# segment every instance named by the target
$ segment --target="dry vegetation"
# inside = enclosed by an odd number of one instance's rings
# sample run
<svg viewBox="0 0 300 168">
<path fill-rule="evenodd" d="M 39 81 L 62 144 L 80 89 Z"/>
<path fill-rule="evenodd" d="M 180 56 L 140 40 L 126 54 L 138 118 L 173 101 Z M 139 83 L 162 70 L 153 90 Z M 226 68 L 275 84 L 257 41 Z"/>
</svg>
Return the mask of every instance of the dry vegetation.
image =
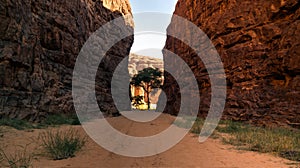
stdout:
<svg viewBox="0 0 300 168">
<path fill-rule="evenodd" d="M 281 128 L 265 128 L 252 126 L 244 123 L 231 121 L 221 121 L 215 132 L 213 133 L 212 138 L 221 138 L 224 143 L 230 144 L 238 147 L 238 149 L 253 151 L 264 153 L 272 153 L 278 156 L 294 161 L 300 162 L 300 130 L 295 129 Z M 192 133 L 199 134 L 201 130 L 204 120 L 202 119 L 197 119 L 194 124 L 191 130 Z M 181 122 L 174 123 L 180 127 L 186 128 L 193 122 L 187 117 Z"/>
</svg>

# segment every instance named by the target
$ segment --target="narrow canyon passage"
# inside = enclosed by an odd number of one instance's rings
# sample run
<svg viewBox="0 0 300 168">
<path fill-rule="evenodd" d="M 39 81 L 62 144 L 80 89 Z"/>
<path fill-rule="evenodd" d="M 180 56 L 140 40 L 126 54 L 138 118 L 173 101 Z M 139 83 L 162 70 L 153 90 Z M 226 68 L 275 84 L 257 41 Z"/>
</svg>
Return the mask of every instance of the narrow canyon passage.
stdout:
<svg viewBox="0 0 300 168">
<path fill-rule="evenodd" d="M 146 0 L 139 11 L 131 2 L 144 2 L 140 0 L 0 0 L 0 167 L 4 167 L 11 162 L 1 158 L 5 153 L 17 155 L 17 148 L 28 146 L 28 151 L 37 154 L 32 161 L 33 168 L 83 168 L 156 167 L 247 168 L 264 167 L 268 168 L 291 167 L 299 167 L 300 147 L 300 19 L 300 0 L 294 0 L 161 0 Z M 238 132 L 249 124 L 261 131 L 259 137 L 246 131 L 244 136 L 251 136 L 252 140 L 259 141 L 267 135 L 272 138 L 257 144 L 249 150 L 274 153 L 270 154 L 238 150 L 236 146 L 224 145 L 222 139 L 235 134 L 222 134 L 215 140 L 213 136 L 203 143 L 199 143 L 197 134 L 188 133 L 175 147 L 154 156 L 137 158 L 118 155 L 103 148 L 92 139 L 81 126 L 73 126 L 75 120 L 80 125 L 78 109 L 88 116 L 80 121 L 89 121 L 89 115 L 99 117 L 102 113 L 111 125 L 123 134 L 138 137 L 153 136 L 167 129 L 173 122 L 179 110 L 186 103 L 179 102 L 182 98 L 176 79 L 171 73 L 165 73 L 163 77 L 162 98 L 158 94 L 143 100 L 147 107 L 160 109 L 160 116 L 152 121 L 144 123 L 131 121 L 122 116 L 116 104 L 120 103 L 124 110 L 131 110 L 130 101 L 114 102 L 112 81 L 115 69 L 122 61 L 129 62 L 128 66 L 122 66 L 119 79 L 124 78 L 127 82 L 140 70 L 150 67 L 166 70 L 168 66 L 173 67 L 175 72 L 186 85 L 194 85 L 179 62 L 172 57 L 172 53 L 176 54 L 187 64 L 196 80 L 197 89 L 186 104 L 197 109 L 183 108 L 185 112 L 197 113 L 200 120 L 206 117 L 211 105 L 211 80 L 207 69 L 213 69 L 216 62 L 212 61 L 209 68 L 199 59 L 196 49 L 203 52 L 204 58 L 211 58 L 211 53 L 218 53 L 226 75 L 226 98 L 225 109 L 222 114 L 222 121 L 238 122 L 240 127 L 232 127 Z M 81 136 L 87 136 L 87 142 L 83 149 L 69 159 L 57 160 L 45 155 L 38 138 L 42 132 L 53 130 L 60 130 L 66 133 L 69 128 L 77 130 Z M 129 98 L 128 90 L 133 96 L 145 95 L 140 88 L 129 89 L 127 84 L 117 80 L 117 97 Z M 187 25 L 176 21 L 175 14 L 192 23 L 197 29 L 201 29 L 210 40 L 214 47 L 207 46 Z M 139 18 L 135 13 L 147 11 L 168 13 L 167 23 L 164 17 L 153 20 L 141 17 L 134 24 L 132 19 Z M 99 33 L 94 44 L 85 45 L 91 35 L 118 17 L 122 23 L 114 24 L 106 31 Z M 123 28 L 130 35 L 117 42 L 105 54 L 99 50 L 107 47 L 110 40 L 118 37 Z M 85 77 L 90 77 L 92 67 L 96 65 L 99 52 L 102 60 L 92 81 L 86 81 Z M 74 76 L 85 70 L 82 86 L 74 85 Z M 78 59 L 81 53 L 96 55 L 95 59 Z M 284 132 L 283 136 L 279 133 L 268 135 L 268 128 L 274 128 Z M 74 72 L 77 62 L 81 62 L 85 65 L 78 73 Z M 170 33 L 192 42 L 190 46 L 180 39 L 165 34 Z M 163 32 L 149 32 L 147 26 L 159 29 Z M 74 96 L 74 88 L 82 88 L 78 96 Z M 217 69 L 215 73 L 216 77 L 223 72 Z M 295 162 L 278 157 L 276 155 L 295 160 Z M 193 99 L 196 95 L 201 97 L 200 101 Z M 79 96 L 85 101 L 75 101 Z M 24 125 L 25 130 L 15 130 Z M 241 141 L 243 146 L 252 145 Z M 264 151 L 259 147 L 272 148 Z M 90 100 L 97 101 L 93 107 Z M 201 102 L 198 106 L 190 102 Z M 100 126 L 94 129 L 100 132 Z M 82 53 L 83 46 L 88 46 Z M 112 130 L 104 130 L 103 134 Z M 111 136 L 109 140 L 118 138 Z M 176 135 L 172 134 L 171 139 Z"/>
</svg>

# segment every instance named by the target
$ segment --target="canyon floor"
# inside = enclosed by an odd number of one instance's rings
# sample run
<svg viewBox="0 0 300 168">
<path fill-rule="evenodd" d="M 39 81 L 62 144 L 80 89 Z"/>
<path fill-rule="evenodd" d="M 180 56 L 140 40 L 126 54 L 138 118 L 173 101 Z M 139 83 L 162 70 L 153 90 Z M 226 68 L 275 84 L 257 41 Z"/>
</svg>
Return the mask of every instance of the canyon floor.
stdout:
<svg viewBox="0 0 300 168">
<path fill-rule="evenodd" d="M 264 154 L 253 152 L 238 150 L 233 146 L 225 145 L 218 139 L 209 139 L 204 143 L 198 143 L 198 136 L 194 134 L 188 134 L 183 140 L 174 147 L 163 153 L 154 156 L 141 158 L 134 158 L 119 156 L 104 149 L 98 145 L 90 138 L 88 138 L 87 143 L 82 151 L 78 152 L 75 157 L 68 159 L 55 161 L 44 155 L 38 155 L 36 159 L 33 162 L 33 167 L 44 168 L 82 168 L 115 167 L 190 167 L 213 168 L 234 168 L 232 167 L 254 168 L 259 167 L 268 168 L 291 167 L 297 167 L 291 164 L 291 161 L 274 156 L 270 154 Z M 61 126 L 52 128 L 28 130 L 21 131 L 6 127 L 2 127 L 2 136 L 0 139 L 1 144 L 8 153 L 14 151 L 20 145 L 25 146 L 23 145 L 29 144 L 27 150 L 37 153 L 42 151 L 39 146 L 38 137 L 44 131 L 53 129 L 68 130 L 70 127 L 76 129 L 83 136 L 87 136 L 85 132 L 81 126 Z M 141 136 L 153 135 L 169 127 L 175 118 L 164 114 L 153 121 L 148 123 L 139 123 L 130 121 L 124 117 L 110 118 L 108 120 L 112 126 L 129 135 Z"/>
</svg>

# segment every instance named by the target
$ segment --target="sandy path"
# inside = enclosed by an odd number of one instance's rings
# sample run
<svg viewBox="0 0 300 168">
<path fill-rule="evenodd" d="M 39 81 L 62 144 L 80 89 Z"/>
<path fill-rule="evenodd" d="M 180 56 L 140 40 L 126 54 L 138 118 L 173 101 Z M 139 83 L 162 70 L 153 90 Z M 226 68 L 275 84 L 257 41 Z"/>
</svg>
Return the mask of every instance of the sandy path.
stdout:
<svg viewBox="0 0 300 168">
<path fill-rule="evenodd" d="M 78 153 L 76 157 L 65 160 L 55 161 L 50 160 L 46 157 L 41 156 L 33 163 L 34 167 L 42 168 L 46 167 L 53 168 L 81 168 L 116 167 L 190 167 L 213 168 L 232 168 L 234 167 L 252 168 L 262 167 L 267 168 L 292 167 L 287 165 L 290 161 L 267 154 L 261 154 L 253 152 L 235 150 L 234 147 L 228 145 L 224 145 L 219 141 L 221 140 L 211 139 L 202 144 L 198 143 L 197 138 L 194 134 L 188 134 L 180 143 L 171 149 L 165 152 L 155 156 L 140 158 L 132 158 L 120 156 L 107 151 L 95 143 L 92 139 L 88 139 L 88 142 L 84 150 Z M 113 126 L 130 135 L 146 136 L 155 134 L 168 127 L 173 120 L 173 118 L 167 115 L 163 115 L 153 122 L 141 124 L 129 121 L 123 117 L 108 119 Z M 5 151 L 13 151 L 16 145 L 25 144 L 34 141 L 43 130 L 25 131 L 19 131 L 9 128 L 1 139 L 1 146 L 7 146 Z M 83 129 L 79 126 L 71 126 L 84 135 L 86 134 Z M 38 143 L 34 143 L 29 146 L 31 150 L 36 147 Z M 67 129 L 69 126 L 64 126 L 59 129 Z"/>
</svg>

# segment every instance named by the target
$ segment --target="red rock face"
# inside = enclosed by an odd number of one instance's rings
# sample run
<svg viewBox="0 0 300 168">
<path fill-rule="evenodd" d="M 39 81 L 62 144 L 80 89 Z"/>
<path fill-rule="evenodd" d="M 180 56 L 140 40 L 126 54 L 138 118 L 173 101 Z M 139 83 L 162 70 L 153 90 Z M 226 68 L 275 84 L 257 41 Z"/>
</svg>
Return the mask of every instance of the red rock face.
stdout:
<svg viewBox="0 0 300 168">
<path fill-rule="evenodd" d="M 6 116 L 23 119 L 38 120 L 50 113 L 70 113 L 74 112 L 71 93 L 72 81 L 72 73 L 77 56 L 81 48 L 90 35 L 104 24 L 124 14 L 132 13 L 129 5 L 127 1 L 117 1 L 113 3 L 113 9 L 108 8 L 111 6 L 106 0 L 104 5 L 101 0 L 59 0 L 55 1 L 41 0 L 1 0 L 0 3 L 0 108 L 0 116 Z M 107 57 L 99 68 L 99 73 L 106 76 L 99 75 L 96 80 L 98 82 L 97 91 L 106 96 L 104 101 L 99 100 L 102 111 L 108 114 L 115 113 L 116 111 L 115 107 L 110 105 L 113 102 L 109 91 L 110 79 L 115 65 L 128 55 L 133 41 L 133 37 L 128 37 L 115 45 L 107 54 Z M 124 22 L 125 26 L 134 31 L 130 24 Z"/>
<path fill-rule="evenodd" d="M 212 41 L 219 53 L 223 62 L 227 78 L 227 102 L 223 117 L 227 119 L 246 121 L 259 125 L 282 125 L 299 126 L 300 120 L 300 27 L 300 2 L 297 0 L 284 0 L 269 1 L 259 0 L 255 1 L 247 0 L 216 0 L 212 1 L 208 0 L 179 0 L 176 7 L 175 14 L 183 17 L 191 21 L 205 32 Z M 206 116 L 210 103 L 210 81 L 206 70 L 201 60 L 197 59 L 194 51 L 179 40 L 168 37 L 165 48 L 175 53 L 185 60 L 191 68 L 195 75 L 199 84 L 201 99 L 200 116 Z M 176 114 L 180 105 L 180 93 L 175 81 L 170 75 L 166 74 L 164 89 L 168 96 L 168 103 L 165 113 Z M 167 31 L 176 31 L 188 35 L 190 32 L 182 26 L 176 26 L 176 23 L 172 22 Z M 197 41 L 192 35 L 191 41 Z M 164 63 L 172 65 L 172 61 Z M 167 53 L 163 57 L 168 58 Z"/>
</svg>

